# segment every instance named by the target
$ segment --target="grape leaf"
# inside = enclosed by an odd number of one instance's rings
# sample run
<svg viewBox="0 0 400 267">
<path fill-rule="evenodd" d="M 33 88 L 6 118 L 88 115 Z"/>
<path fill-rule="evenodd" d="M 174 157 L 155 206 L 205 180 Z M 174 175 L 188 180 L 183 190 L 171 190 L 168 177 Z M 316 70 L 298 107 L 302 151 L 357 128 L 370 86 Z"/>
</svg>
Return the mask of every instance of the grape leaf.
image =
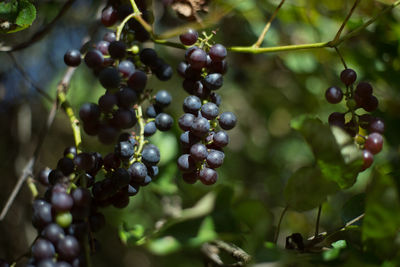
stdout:
<svg viewBox="0 0 400 267">
<path fill-rule="evenodd" d="M 0 31 L 2 32 L 11 33 L 19 31 L 24 29 L 28 27 L 32 24 L 36 17 L 36 9 L 34 5 L 30 1 L 26 0 L 13 0 L 11 1 L 6 1 L 0 4 Z"/>
</svg>

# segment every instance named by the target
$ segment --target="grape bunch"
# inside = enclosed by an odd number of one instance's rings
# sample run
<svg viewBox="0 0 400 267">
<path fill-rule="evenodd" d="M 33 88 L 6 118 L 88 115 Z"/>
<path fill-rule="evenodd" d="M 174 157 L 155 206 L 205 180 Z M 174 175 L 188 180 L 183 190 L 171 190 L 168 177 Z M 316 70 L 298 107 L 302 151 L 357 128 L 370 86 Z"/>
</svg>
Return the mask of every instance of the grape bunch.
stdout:
<svg viewBox="0 0 400 267">
<path fill-rule="evenodd" d="M 229 135 L 223 130 L 229 130 L 235 127 L 237 119 L 235 115 L 231 112 L 224 112 L 220 114 L 219 107 L 221 103 L 221 97 L 215 91 L 221 88 L 223 84 L 223 75 L 227 70 L 227 64 L 225 59 L 227 52 L 225 47 L 222 44 L 208 45 L 208 38 L 203 39 L 199 37 L 197 32 L 191 29 L 180 36 L 180 40 L 184 45 L 191 46 L 186 51 L 185 56 L 185 60 L 178 65 L 178 73 L 184 78 L 183 85 L 184 90 L 190 94 L 184 101 L 183 106 L 184 113 L 178 120 L 179 127 L 185 132 L 181 134 L 180 139 L 183 154 L 179 157 L 177 163 L 179 168 L 183 173 L 183 178 L 186 183 L 194 183 L 199 180 L 206 185 L 212 185 L 218 180 L 218 173 L 214 170 L 223 164 L 225 155 L 223 149 L 229 142 Z"/>
<path fill-rule="evenodd" d="M 355 71 L 351 69 L 346 69 L 341 72 L 340 78 L 346 87 L 346 92 L 344 93 L 340 87 L 331 87 L 326 90 L 325 97 L 328 102 L 334 104 L 340 103 L 345 96 L 348 109 L 345 113 L 333 112 L 328 119 L 330 125 L 337 126 L 343 129 L 354 138 L 360 149 L 362 149 L 363 163 L 361 171 L 363 171 L 371 166 L 373 162 L 374 155 L 378 153 L 382 150 L 383 142 L 383 135 L 385 126 L 383 120 L 370 114 L 366 113 L 358 115 L 355 110 L 362 109 L 367 112 L 372 112 L 376 110 L 378 106 L 378 100 L 373 94 L 373 89 L 370 83 L 366 82 L 359 82 L 354 89 L 354 84 L 357 78 L 357 75 Z"/>
</svg>

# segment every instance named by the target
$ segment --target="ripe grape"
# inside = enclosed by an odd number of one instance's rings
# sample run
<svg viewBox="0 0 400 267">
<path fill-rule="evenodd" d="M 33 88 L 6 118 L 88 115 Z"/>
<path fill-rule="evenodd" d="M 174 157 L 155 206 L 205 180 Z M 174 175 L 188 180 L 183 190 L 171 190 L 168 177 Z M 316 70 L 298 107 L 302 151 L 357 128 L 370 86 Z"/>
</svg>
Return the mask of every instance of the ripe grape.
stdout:
<svg viewBox="0 0 400 267">
<path fill-rule="evenodd" d="M 221 147 L 225 147 L 229 142 L 229 138 L 228 134 L 224 131 L 217 131 L 213 136 L 213 142 L 216 146 Z"/>
<path fill-rule="evenodd" d="M 226 55 L 227 55 L 227 51 L 225 47 L 223 45 L 219 44 L 216 44 L 212 46 L 209 51 L 209 54 L 212 60 L 212 61 L 216 62 L 220 62 L 225 59 Z"/>
<path fill-rule="evenodd" d="M 202 116 L 209 120 L 213 120 L 214 119 L 218 116 L 219 112 L 218 106 L 215 104 L 211 102 L 206 102 L 201 108 L 201 112 Z"/>
<path fill-rule="evenodd" d="M 225 130 L 229 130 L 235 127 L 237 119 L 235 115 L 231 112 L 225 112 L 221 114 L 219 118 L 219 124 L 221 128 Z"/>
<path fill-rule="evenodd" d="M 200 143 L 198 143 L 191 146 L 190 150 L 190 154 L 192 158 L 196 161 L 201 161 L 207 158 L 208 152 L 206 146 Z"/>
<path fill-rule="evenodd" d="M 87 52 L 84 58 L 86 65 L 90 68 L 94 68 L 101 67 L 104 61 L 104 59 L 103 55 L 99 50 L 95 49 L 92 50 Z"/>
<path fill-rule="evenodd" d="M 341 89 L 337 87 L 331 87 L 327 89 L 325 95 L 326 99 L 329 103 L 336 104 L 340 102 L 343 98 L 343 93 Z"/>
<path fill-rule="evenodd" d="M 188 61 L 192 69 L 201 70 L 202 68 L 206 66 L 207 60 L 207 55 L 205 51 L 199 48 L 198 48 L 193 51 L 190 54 Z"/>
<path fill-rule="evenodd" d="M 363 156 L 363 164 L 361 170 L 362 171 L 363 171 L 371 166 L 373 162 L 373 154 L 368 150 L 363 150 L 362 154 Z"/>
<path fill-rule="evenodd" d="M 45 259 L 51 258 L 53 257 L 55 253 L 55 249 L 52 243 L 46 239 L 40 238 L 36 240 L 31 249 L 32 257 L 37 261 L 39 261 Z"/>
<path fill-rule="evenodd" d="M 376 132 L 382 134 L 383 134 L 385 127 L 383 120 L 382 120 L 379 118 L 376 118 L 372 119 L 369 125 L 368 130 L 371 132 Z"/>
<path fill-rule="evenodd" d="M 145 165 L 150 166 L 156 165 L 160 160 L 160 152 L 158 148 L 156 146 L 152 145 L 148 145 L 144 147 L 142 153 L 142 160 Z"/>
<path fill-rule="evenodd" d="M 199 173 L 199 178 L 201 182 L 205 185 L 210 185 L 215 184 L 218 178 L 218 175 L 216 171 L 210 168 L 205 167 L 201 169 Z"/>
<path fill-rule="evenodd" d="M 156 93 L 155 99 L 156 105 L 162 108 L 164 108 L 171 104 L 172 98 L 168 91 L 164 90 L 162 90 Z"/>
<path fill-rule="evenodd" d="M 139 93 L 143 91 L 146 85 L 147 81 L 147 76 L 143 71 L 137 70 L 129 77 L 128 82 L 128 86 L 133 89 Z"/>
<path fill-rule="evenodd" d="M 72 49 L 66 52 L 64 56 L 64 60 L 65 64 L 69 66 L 76 67 L 80 65 L 81 61 L 81 53 L 78 51 L 80 50 Z"/>
<path fill-rule="evenodd" d="M 151 121 L 147 123 L 144 128 L 144 136 L 147 137 L 151 136 L 156 133 L 157 129 L 156 125 L 154 121 Z"/>
<path fill-rule="evenodd" d="M 183 110 L 187 113 L 193 113 L 191 114 L 197 115 L 198 112 L 201 107 L 201 99 L 196 96 L 190 95 L 184 99 L 183 106 Z"/>
<path fill-rule="evenodd" d="M 202 137 L 206 136 L 210 129 L 210 124 L 208 120 L 206 118 L 202 117 L 197 117 L 193 122 L 190 131 L 192 133 L 198 137 L 202 138 Z"/>
<path fill-rule="evenodd" d="M 198 33 L 197 31 L 192 29 L 188 29 L 188 31 L 180 35 L 179 37 L 182 44 L 190 46 L 191 45 L 195 44 L 198 38 Z"/>
<path fill-rule="evenodd" d="M 157 115 L 155 119 L 155 124 L 158 130 L 163 131 L 167 131 L 171 128 L 173 124 L 173 120 L 171 116 L 165 113 L 161 113 Z"/>
<path fill-rule="evenodd" d="M 372 95 L 373 89 L 370 83 L 364 82 L 360 82 L 357 86 L 355 90 L 355 94 L 356 94 L 361 97 L 367 97 L 371 95 Z"/>
<path fill-rule="evenodd" d="M 120 76 L 118 70 L 112 67 L 108 67 L 100 71 L 99 76 L 99 80 L 103 87 L 107 89 L 114 89 L 119 87 L 121 79 L 120 80 Z"/>
<path fill-rule="evenodd" d="M 352 69 L 346 69 L 342 71 L 340 75 L 341 81 L 347 86 L 351 85 L 352 84 L 356 81 L 357 76 L 356 72 Z"/>
<path fill-rule="evenodd" d="M 370 133 L 365 142 L 365 149 L 369 151 L 373 154 L 377 154 L 378 153 L 382 150 L 383 142 L 383 138 L 381 134 L 377 133 Z"/>
<path fill-rule="evenodd" d="M 118 66 L 118 70 L 122 75 L 124 78 L 128 78 L 129 77 L 133 74 L 135 70 L 135 66 L 134 65 L 131 61 L 127 60 L 124 60 L 120 62 Z"/>
<path fill-rule="evenodd" d="M 183 172 L 189 172 L 194 171 L 196 167 L 195 162 L 192 157 L 188 154 L 184 154 L 179 157 L 177 162 L 178 164 L 178 168 Z"/>
<path fill-rule="evenodd" d="M 111 57 L 117 59 L 121 59 L 125 57 L 126 51 L 126 44 L 122 41 L 111 41 L 108 50 Z"/>
<path fill-rule="evenodd" d="M 66 261 L 71 261 L 79 256 L 80 248 L 78 241 L 74 236 L 68 235 L 67 235 L 57 243 L 57 250 L 59 258 Z"/>
</svg>

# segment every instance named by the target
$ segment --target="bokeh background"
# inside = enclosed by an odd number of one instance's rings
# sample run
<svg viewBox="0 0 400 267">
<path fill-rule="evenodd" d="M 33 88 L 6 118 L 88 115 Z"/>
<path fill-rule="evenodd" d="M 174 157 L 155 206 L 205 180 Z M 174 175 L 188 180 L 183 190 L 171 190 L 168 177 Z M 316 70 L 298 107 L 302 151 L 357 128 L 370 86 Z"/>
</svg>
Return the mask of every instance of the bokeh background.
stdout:
<svg viewBox="0 0 400 267">
<path fill-rule="evenodd" d="M 238 117 L 238 126 L 230 132 L 231 141 L 227 149 L 224 165 L 219 169 L 219 182 L 213 186 L 184 184 L 176 166 L 176 160 L 179 155 L 179 141 L 180 130 L 176 125 L 169 133 L 158 133 L 151 139 L 161 149 L 160 177 L 134 197 L 126 209 L 105 208 L 107 226 L 96 235 L 102 250 L 93 256 L 93 266 L 204 266 L 201 243 L 217 238 L 234 243 L 253 256 L 255 264 L 269 263 L 305 266 L 314 263 L 306 257 L 299 258 L 283 252 L 286 237 L 294 233 L 300 233 L 306 238 L 314 234 L 317 210 L 298 212 L 289 210 L 283 220 L 277 249 L 271 245 L 279 217 L 285 205 L 283 191 L 289 177 L 298 169 L 314 162 L 311 150 L 301 135 L 290 127 L 290 120 L 304 114 L 311 114 L 326 123 L 328 115 L 334 111 L 346 111 L 345 104 L 332 105 L 325 101 L 324 92 L 330 86 L 341 86 L 339 75 L 343 66 L 333 48 L 254 55 L 229 52 L 228 57 L 229 68 L 221 90 L 223 111 L 233 111 Z M 357 72 L 359 81 L 370 81 L 379 100 L 379 109 L 374 114 L 383 118 L 386 124 L 384 151 L 376 156 L 374 166 L 361 174 L 353 187 L 331 196 L 323 206 L 320 227 L 322 232 L 335 229 L 362 213 L 364 208 L 363 195 L 375 170 L 384 168 L 395 169 L 399 167 L 400 121 L 400 61 L 399 57 L 400 11 L 398 7 L 384 16 L 353 38 L 343 43 L 339 48 L 348 66 Z M 1 52 L 0 58 L 0 207 L 4 205 L 23 167 L 32 155 L 51 106 L 24 78 L 7 53 Z M 43 39 L 23 50 L 13 53 L 17 61 L 36 84 L 54 96 L 57 84 L 65 71 L 63 56 L 67 49 L 80 48 L 82 39 L 94 26 L 96 17 L 104 2 L 87 0 L 76 2 Z M 354 1 L 304 0 L 287 0 L 278 14 L 264 40 L 263 46 L 310 43 L 332 40 Z M 201 17 L 219 17 L 206 27 L 206 31 L 218 30 L 214 41 L 228 46 L 245 46 L 253 44 L 280 0 L 229 0 L 225 1 L 210 1 L 209 13 L 200 13 Z M 11 261 L 27 251 L 36 233 L 30 222 L 31 210 L 31 194 L 25 185 L 18 196 L 4 221 L 0 222 L 0 257 Z M 68 119 L 60 110 L 46 138 L 35 168 L 35 174 L 43 167 L 55 167 L 65 147 L 73 145 L 73 138 Z M 76 113 L 83 102 L 96 102 L 104 90 L 89 69 L 83 63 L 72 77 L 68 98 Z M 38 11 L 37 19 L 29 29 L 14 34 L 0 35 L 0 44 L 9 45 L 21 43 L 53 18 L 61 7 L 64 1 L 34 1 Z M 162 33 L 188 22 L 159 0 L 155 0 L 148 6 L 154 13 L 154 24 L 157 33 Z M 182 113 L 182 101 L 188 95 L 181 87 L 182 80 L 177 74 L 169 82 L 160 82 L 153 78 L 148 86 L 156 90 L 166 89 L 173 95 L 173 103 L 167 110 L 177 120 Z M 346 27 L 345 32 L 358 27 L 394 1 L 372 0 L 361 1 Z M 153 47 L 174 69 L 183 58 L 184 50 L 146 43 L 145 47 Z M 87 151 L 98 151 L 104 155 L 113 150 L 112 146 L 99 145 L 96 138 L 83 134 L 83 148 Z M 351 252 L 353 266 L 380 265 L 383 261 L 381 257 L 368 258 L 360 252 Z M 143 246 L 135 245 L 135 235 L 143 231 L 147 236 L 160 227 L 161 231 Z M 360 198 L 359 207 L 349 215 L 344 208 L 346 202 L 355 196 Z M 100 40 L 106 29 L 100 28 L 92 37 L 93 42 Z M 162 228 L 166 223 L 172 223 L 170 228 Z M 222 17 L 221 10 L 230 10 Z"/>
</svg>

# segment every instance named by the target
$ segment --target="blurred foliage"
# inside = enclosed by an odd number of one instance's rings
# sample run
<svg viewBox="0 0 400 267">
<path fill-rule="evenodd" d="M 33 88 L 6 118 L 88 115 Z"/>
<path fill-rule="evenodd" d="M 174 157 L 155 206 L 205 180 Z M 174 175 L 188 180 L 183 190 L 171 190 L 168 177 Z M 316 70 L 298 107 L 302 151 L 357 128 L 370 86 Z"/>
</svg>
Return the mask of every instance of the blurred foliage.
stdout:
<svg viewBox="0 0 400 267">
<path fill-rule="evenodd" d="M 272 262 L 279 266 L 399 266 L 400 201 L 399 197 L 400 107 L 400 57 L 400 9 L 396 8 L 339 47 L 348 66 L 357 71 L 359 81 L 370 81 L 379 100 L 379 110 L 373 114 L 383 118 L 386 125 L 384 150 L 375 157 L 374 166 L 358 175 L 359 157 L 348 143 L 343 132 L 327 127 L 327 116 L 334 111 L 345 112 L 345 104 L 331 105 L 325 101 L 324 94 L 326 87 L 341 85 L 339 75 L 343 67 L 335 51 L 330 48 L 256 55 L 233 53 L 228 54 L 229 70 L 221 90 L 223 111 L 230 110 L 238 115 L 238 127 L 231 131 L 231 142 L 226 150 L 225 164 L 219 171 L 219 180 L 216 186 L 190 185 L 183 183 L 175 162 L 180 150 L 178 139 L 180 132 L 177 126 L 168 133 L 157 133 L 152 140 L 161 150 L 160 176 L 156 181 L 140 191 L 125 210 L 106 208 L 107 227 L 95 235 L 101 245 L 101 251 L 94 256 L 94 266 L 203 266 L 202 243 L 218 239 L 234 244 L 252 256 L 252 264 L 259 266 Z M 4 52 L 0 57 L 0 112 L 2 126 L 0 130 L 1 207 L 9 195 L 21 168 L 33 151 L 41 126 L 50 107 L 21 76 Z M 62 58 L 68 48 L 78 48 L 102 1 L 78 1 L 43 41 L 14 54 L 34 81 L 54 96 L 56 86 L 65 69 Z M 310 43 L 332 40 L 354 1 L 287 0 L 278 14 L 265 38 L 263 46 Z M 227 46 L 252 45 L 280 0 L 212 1 L 207 17 L 223 9 L 231 11 L 205 31 L 217 30 L 215 41 Z M 0 223 L 0 258 L 14 259 L 26 251 L 35 234 L 30 222 L 30 193 L 24 188 L 5 221 Z M 74 143 L 66 115 L 59 113 L 47 137 L 37 165 L 37 170 L 45 166 L 54 167 L 64 148 Z M 84 101 L 95 102 L 104 91 L 89 69 L 82 65 L 73 77 L 68 97 L 76 112 Z M 1 41 L 9 45 L 20 43 L 50 20 L 62 5 L 61 1 L 36 1 L 37 18 L 30 28 L 22 32 L 0 36 Z M 156 33 L 163 33 L 186 23 L 158 0 L 152 2 Z M 181 104 L 186 95 L 181 86 L 182 79 L 175 74 L 172 80 L 162 83 L 152 78 L 149 87 L 155 90 L 169 89 L 175 102 L 168 110 L 177 119 L 182 113 Z M 361 1 L 346 27 L 346 31 L 356 28 L 394 1 Z M 184 50 L 154 45 L 160 56 L 175 67 L 183 57 Z M 100 146 L 95 138 L 83 135 L 84 150 L 108 153 L 113 147 Z M 304 249 L 285 250 L 286 237 L 299 232 L 303 238 Z M 317 207 L 322 204 L 320 231 L 323 239 L 308 240 L 315 232 Z M 277 244 L 272 243 L 281 212 L 288 205 L 288 209 L 283 219 Z M 365 218 L 345 228 L 346 223 L 366 212 Z M 89 45 L 100 39 L 105 30 L 100 30 Z M 145 47 L 154 47 L 153 43 L 146 43 Z"/>
</svg>

